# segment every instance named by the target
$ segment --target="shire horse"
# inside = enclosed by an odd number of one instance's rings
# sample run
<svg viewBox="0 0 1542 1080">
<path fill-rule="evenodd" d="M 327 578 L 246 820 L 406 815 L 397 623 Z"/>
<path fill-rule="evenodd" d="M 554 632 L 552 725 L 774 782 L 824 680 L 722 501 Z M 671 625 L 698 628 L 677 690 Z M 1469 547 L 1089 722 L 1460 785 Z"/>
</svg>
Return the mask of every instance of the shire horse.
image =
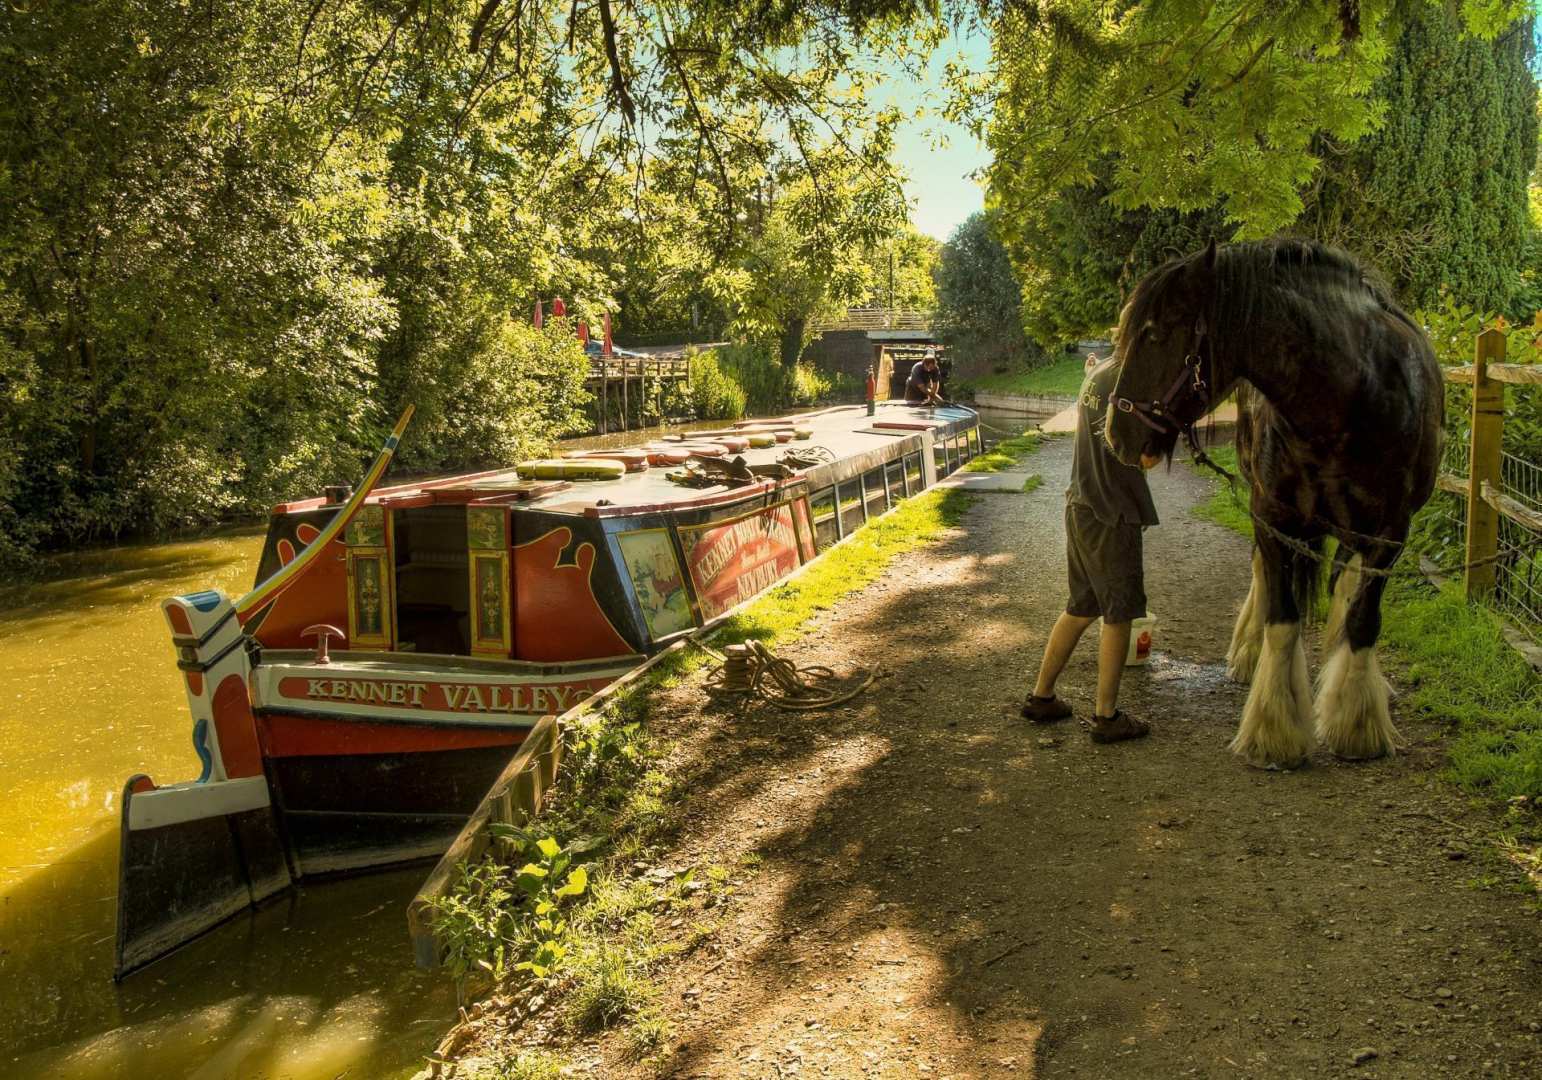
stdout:
<svg viewBox="0 0 1542 1080">
<path fill-rule="evenodd" d="M 1161 266 L 1139 281 L 1121 314 L 1116 348 L 1122 364 L 1104 435 L 1118 460 L 1133 465 L 1145 454 L 1169 458 L 1181 434 L 1204 463 L 1193 426 L 1235 387 L 1238 401 L 1237 458 L 1250 489 L 1255 538 L 1250 591 L 1237 619 L 1228 655 L 1229 674 L 1251 687 L 1231 749 L 1257 767 L 1293 768 L 1307 759 L 1316 738 L 1341 759 L 1369 759 L 1393 752 L 1397 738 L 1376 653 L 1386 577 L 1401 553 L 1411 518 L 1433 491 L 1441 451 L 1444 384 L 1428 337 L 1349 255 L 1311 242 L 1277 239 L 1210 247 Z M 1315 599 L 1328 537 L 1337 541 L 1315 706 L 1308 683 L 1302 624 Z"/>
</svg>

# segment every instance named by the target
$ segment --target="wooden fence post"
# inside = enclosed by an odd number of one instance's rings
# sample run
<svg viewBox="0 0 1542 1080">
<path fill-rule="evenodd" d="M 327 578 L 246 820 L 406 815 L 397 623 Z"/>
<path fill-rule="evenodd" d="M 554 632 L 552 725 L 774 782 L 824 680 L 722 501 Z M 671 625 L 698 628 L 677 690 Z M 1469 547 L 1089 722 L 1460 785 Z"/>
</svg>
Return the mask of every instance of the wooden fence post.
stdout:
<svg viewBox="0 0 1542 1080">
<path fill-rule="evenodd" d="M 1483 497 L 1484 483 L 1500 488 L 1503 417 L 1503 385 L 1487 376 L 1488 363 L 1504 361 L 1507 338 L 1501 329 L 1491 327 L 1477 336 L 1473 369 L 1473 403 L 1467 501 L 1467 531 L 1465 591 L 1470 600 L 1493 592 L 1496 579 L 1494 557 L 1498 552 L 1499 513 Z"/>
</svg>

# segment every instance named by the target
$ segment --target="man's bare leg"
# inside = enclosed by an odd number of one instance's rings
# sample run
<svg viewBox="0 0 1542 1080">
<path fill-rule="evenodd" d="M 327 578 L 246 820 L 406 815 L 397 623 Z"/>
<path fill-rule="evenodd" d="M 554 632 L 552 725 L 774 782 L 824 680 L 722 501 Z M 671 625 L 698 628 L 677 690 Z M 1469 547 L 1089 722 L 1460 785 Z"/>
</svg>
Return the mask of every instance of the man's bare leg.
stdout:
<svg viewBox="0 0 1542 1080">
<path fill-rule="evenodd" d="M 1056 683 L 1084 632 L 1096 620 L 1091 617 L 1078 616 L 1063 612 L 1053 626 L 1046 645 L 1034 692 L 1035 697 L 1048 699 L 1054 695 Z M 1129 627 L 1127 623 L 1125 627 L 1127 638 Z M 1115 686 L 1117 692 L 1117 676 Z"/>
<path fill-rule="evenodd" d="M 1095 716 L 1112 717 L 1117 710 L 1117 699 L 1127 655 L 1132 626 L 1130 622 L 1110 623 L 1105 620 L 1100 633 L 1098 679 L 1095 707 Z"/>
</svg>

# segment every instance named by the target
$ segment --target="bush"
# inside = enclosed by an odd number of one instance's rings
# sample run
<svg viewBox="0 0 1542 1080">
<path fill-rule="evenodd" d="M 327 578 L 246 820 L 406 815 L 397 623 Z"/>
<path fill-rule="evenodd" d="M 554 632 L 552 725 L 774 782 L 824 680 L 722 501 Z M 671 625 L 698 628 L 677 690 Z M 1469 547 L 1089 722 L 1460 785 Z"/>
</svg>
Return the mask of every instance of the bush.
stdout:
<svg viewBox="0 0 1542 1080">
<path fill-rule="evenodd" d="M 832 398 L 839 392 L 848 393 L 854 389 L 850 380 L 828 375 L 809 364 L 782 365 L 774 346 L 756 343 L 723 346 L 713 351 L 718 370 L 740 389 L 747 411 L 757 414 L 775 413 L 790 408 L 806 407 Z"/>
<path fill-rule="evenodd" d="M 694 355 L 690 362 L 690 405 L 696 416 L 703 419 L 737 419 L 745 414 L 747 403 L 746 395 L 737 382 L 722 371 L 715 350 Z"/>
</svg>

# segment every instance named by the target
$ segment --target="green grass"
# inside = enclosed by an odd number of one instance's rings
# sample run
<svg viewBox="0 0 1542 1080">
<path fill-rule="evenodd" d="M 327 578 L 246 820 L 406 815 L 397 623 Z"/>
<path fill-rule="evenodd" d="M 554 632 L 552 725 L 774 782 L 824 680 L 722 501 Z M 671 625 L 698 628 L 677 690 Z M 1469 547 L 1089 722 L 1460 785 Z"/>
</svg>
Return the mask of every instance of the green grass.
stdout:
<svg viewBox="0 0 1542 1080">
<path fill-rule="evenodd" d="M 1052 396 L 1075 397 L 1079 392 L 1085 376 L 1084 360 L 1079 356 L 1071 356 L 1035 369 L 982 376 L 965 382 L 961 388 L 984 392 L 1033 396 L 1043 395 Z"/>
<path fill-rule="evenodd" d="M 1036 433 L 1030 432 L 1022 435 L 1005 439 L 996 444 L 988 451 L 973 459 L 964 466 L 965 471 L 976 472 L 998 472 L 1007 469 L 1038 449 L 1040 444 L 1040 436 Z"/>
<path fill-rule="evenodd" d="M 1436 589 L 1416 577 L 1398 576 L 1388 585 L 1383 604 L 1383 641 L 1390 649 L 1405 688 L 1403 703 L 1448 726 L 1449 778 L 1469 792 L 1501 801 L 1542 798 L 1542 681 L 1504 639 L 1498 614 L 1467 602 L 1455 585 Z M 1210 501 L 1194 509 L 1199 516 L 1251 537 L 1253 530 L 1247 510 L 1247 492 L 1240 484 L 1235 495 L 1219 478 Z M 1216 462 L 1235 471 L 1236 453 L 1229 446 L 1208 451 Z M 1398 566 L 1408 567 L 1412 552 Z"/>
<path fill-rule="evenodd" d="M 1021 490 L 1025 493 L 1029 493 L 1035 491 L 1042 485 L 1043 479 L 1040 474 L 1035 473 L 1027 476 Z"/>
</svg>

